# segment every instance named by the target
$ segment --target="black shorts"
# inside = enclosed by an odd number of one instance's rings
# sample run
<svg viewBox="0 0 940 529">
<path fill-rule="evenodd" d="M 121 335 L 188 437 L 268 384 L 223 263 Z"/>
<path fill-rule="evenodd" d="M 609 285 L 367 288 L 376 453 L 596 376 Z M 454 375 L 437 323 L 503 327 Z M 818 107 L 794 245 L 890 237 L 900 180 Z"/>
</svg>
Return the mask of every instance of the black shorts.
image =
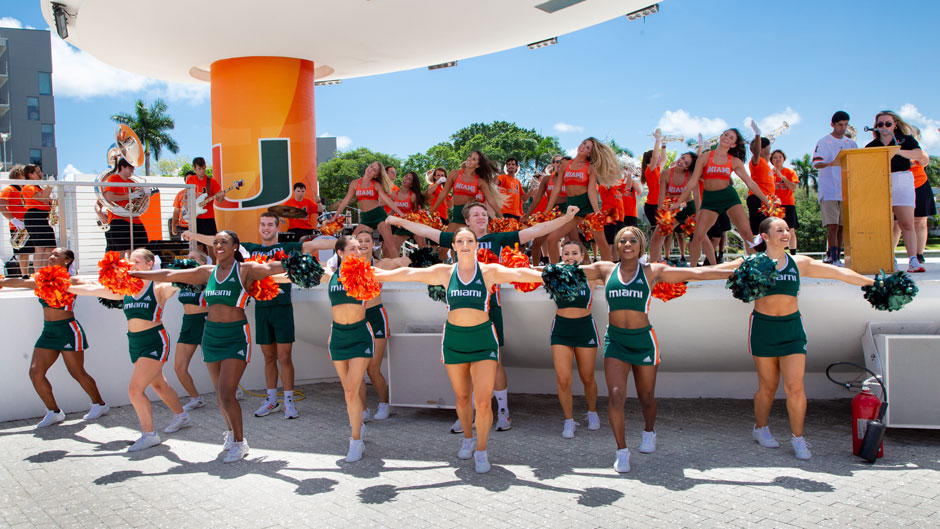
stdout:
<svg viewBox="0 0 940 529">
<path fill-rule="evenodd" d="M 516 215 L 509 214 L 503 213 L 503 217 L 505 218 L 509 218 L 517 220 L 517 221 L 521 219 L 521 217 Z"/>
<path fill-rule="evenodd" d="M 622 221 L 624 226 L 638 226 L 638 218 L 634 216 L 625 216 L 623 221 Z"/>
<path fill-rule="evenodd" d="M 708 230 L 707 234 L 709 238 L 718 238 L 722 237 L 723 233 L 731 229 L 731 222 L 726 213 L 720 213 L 712 227 Z"/>
<path fill-rule="evenodd" d="M 749 195 L 746 199 L 746 203 L 748 211 L 749 223 L 752 234 L 756 235 L 759 231 L 760 223 L 768 217 L 759 211 L 762 203 L 756 195 Z"/>
<path fill-rule="evenodd" d="M 110 228 L 106 235 L 107 246 L 105 251 L 121 251 L 128 250 L 143 246 L 149 242 L 146 230 L 143 224 L 136 222 L 132 224 L 126 218 L 113 218 L 110 223 Z"/>
<path fill-rule="evenodd" d="M 784 219 L 790 229 L 795 229 L 799 228 L 799 225 L 796 207 L 795 205 L 785 205 L 783 207 L 785 211 Z"/>
<path fill-rule="evenodd" d="M 196 218 L 196 232 L 199 234 L 214 236 L 218 233 L 216 225 L 215 218 Z"/>
<path fill-rule="evenodd" d="M 604 225 L 604 233 L 606 241 L 610 245 L 614 244 L 614 239 L 619 230 L 628 225 L 623 221 L 618 221 L 611 224 Z M 634 226 L 637 218 L 631 217 L 634 221 Z"/>
<path fill-rule="evenodd" d="M 937 215 L 937 210 L 936 205 L 932 190 L 929 181 L 915 189 L 915 217 L 927 217 Z"/>
<path fill-rule="evenodd" d="M 23 221 L 29 234 L 29 238 L 26 243 L 26 247 L 31 248 L 52 248 L 56 246 L 55 232 L 48 223 L 48 217 L 49 211 L 37 209 L 30 209 L 26 211 Z"/>
<path fill-rule="evenodd" d="M 657 224 L 656 217 L 656 213 L 659 205 L 654 204 L 650 204 L 646 203 L 648 204 L 644 204 L 644 213 L 649 223 L 651 228 L 655 228 Z"/>
</svg>

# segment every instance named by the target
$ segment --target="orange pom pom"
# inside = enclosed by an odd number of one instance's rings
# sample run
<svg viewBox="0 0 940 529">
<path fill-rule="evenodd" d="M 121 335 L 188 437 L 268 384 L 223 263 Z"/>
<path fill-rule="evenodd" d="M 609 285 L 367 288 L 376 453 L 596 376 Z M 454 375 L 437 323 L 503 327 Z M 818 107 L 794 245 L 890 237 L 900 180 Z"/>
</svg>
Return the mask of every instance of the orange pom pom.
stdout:
<svg viewBox="0 0 940 529">
<path fill-rule="evenodd" d="M 320 227 L 320 230 L 323 235 L 332 236 L 342 231 L 345 225 L 346 216 L 340 216 L 335 220 L 323 223 Z"/>
<path fill-rule="evenodd" d="M 676 220 L 677 212 L 670 210 L 670 208 L 673 202 L 670 200 L 666 200 L 657 210 L 655 216 L 657 223 L 657 228 L 660 234 L 667 236 L 673 233 Z"/>
<path fill-rule="evenodd" d="M 380 294 L 381 290 L 381 285 L 375 278 L 374 270 L 371 264 L 362 259 L 350 256 L 343 259 L 340 269 L 340 275 L 339 280 L 343 285 L 348 294 L 356 299 L 364 301 L 372 299 Z"/>
<path fill-rule="evenodd" d="M 687 286 L 685 282 L 674 283 L 658 282 L 652 291 L 652 296 L 667 302 L 672 299 L 679 297 L 685 294 L 687 290 Z"/>
<path fill-rule="evenodd" d="M 260 280 L 256 280 L 248 289 L 248 294 L 253 298 L 259 301 L 265 301 L 272 300 L 280 294 L 280 290 L 279 286 L 272 277 L 268 276 Z M 270 260 L 279 260 L 287 256 L 279 250 L 271 257 L 259 254 L 250 257 L 244 260 L 250 262 L 264 263 Z"/>
<path fill-rule="evenodd" d="M 283 250 L 279 249 L 271 256 L 270 260 L 275 261 L 280 261 L 288 258 L 288 256 Z"/>
<path fill-rule="evenodd" d="M 680 227 L 689 237 L 693 236 L 695 229 L 696 222 L 695 219 L 695 215 L 689 215 Z"/>
<path fill-rule="evenodd" d="M 589 226 L 582 220 L 578 225 L 579 230 L 584 239 L 588 242 L 594 241 L 593 232 Z"/>
<path fill-rule="evenodd" d="M 478 262 L 490 264 L 495 263 L 499 263 L 499 258 L 491 250 L 484 248 L 478 248 L 476 257 Z"/>
<path fill-rule="evenodd" d="M 75 299 L 75 295 L 67 291 L 70 285 L 70 276 L 66 268 L 53 265 L 49 265 L 39 270 L 33 277 L 36 284 L 34 291 L 35 295 L 47 303 L 50 307 L 59 308 L 66 306 Z"/>
<path fill-rule="evenodd" d="M 129 276 L 129 272 L 132 266 L 130 261 L 121 257 L 119 253 L 114 251 L 108 251 L 98 263 L 99 269 L 98 281 L 103 286 L 116 294 L 135 296 L 143 287 L 143 280 Z"/>
<path fill-rule="evenodd" d="M 595 231 L 601 231 L 604 229 L 606 213 L 599 212 L 597 213 L 591 213 L 586 216 L 582 224 L 587 226 L 590 230 Z"/>
<path fill-rule="evenodd" d="M 434 229 L 443 230 L 444 224 L 438 216 L 433 216 L 426 210 L 422 209 L 420 210 L 407 213 L 404 218 L 409 221 L 426 225 Z"/>
<path fill-rule="evenodd" d="M 766 204 L 762 204 L 758 211 L 766 217 L 772 217 L 784 218 L 785 214 L 785 209 L 782 207 L 780 198 L 774 195 L 771 199 L 773 205 L 773 209 L 768 209 Z"/>
<path fill-rule="evenodd" d="M 530 262 L 528 257 L 517 249 L 506 246 L 502 250 L 500 256 L 500 260 L 503 265 L 510 268 L 530 268 Z M 529 292 L 533 291 L 539 287 L 540 283 L 535 283 L 511 282 L 515 289 L 521 292 Z"/>
<path fill-rule="evenodd" d="M 489 221 L 488 227 L 488 231 L 495 233 L 500 233 L 514 231 L 519 231 L 522 227 L 518 220 L 511 218 L 494 218 Z"/>
</svg>

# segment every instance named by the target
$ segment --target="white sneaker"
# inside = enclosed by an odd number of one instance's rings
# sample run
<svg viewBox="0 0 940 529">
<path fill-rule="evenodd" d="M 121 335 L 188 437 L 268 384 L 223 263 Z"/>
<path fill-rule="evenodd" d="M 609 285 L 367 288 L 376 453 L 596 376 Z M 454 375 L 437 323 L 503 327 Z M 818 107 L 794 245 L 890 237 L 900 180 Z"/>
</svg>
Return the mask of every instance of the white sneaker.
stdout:
<svg viewBox="0 0 940 529">
<path fill-rule="evenodd" d="M 182 428 L 191 424 L 191 420 L 184 409 L 184 411 L 181 415 L 176 415 L 168 426 L 164 430 L 165 433 L 174 433 L 178 431 Z"/>
<path fill-rule="evenodd" d="M 473 456 L 475 445 L 475 438 L 463 438 L 461 441 L 461 445 L 458 451 L 457 456 L 458 459 L 465 460 L 469 459 Z"/>
<path fill-rule="evenodd" d="M 475 451 L 474 454 L 475 469 L 476 473 L 486 473 L 490 471 L 491 467 L 490 463 L 488 461 L 487 453 L 484 449 L 484 451 Z"/>
<path fill-rule="evenodd" d="M 840 268 L 845 266 L 841 260 L 842 259 L 837 259 L 831 263 L 832 265 L 833 266 L 840 267 Z"/>
<path fill-rule="evenodd" d="M 623 449 L 618 449 L 616 453 L 616 457 L 615 462 L 613 466 L 614 470 L 619 473 L 626 473 L 630 471 L 630 465 L 629 461 L 630 453 L 628 447 Z"/>
<path fill-rule="evenodd" d="M 223 432 L 223 442 L 222 451 L 226 451 L 230 450 L 234 442 L 233 432 L 230 430 Z"/>
<path fill-rule="evenodd" d="M 651 432 L 646 431 L 642 431 L 641 434 L 642 438 L 641 443 L 639 450 L 640 453 L 651 453 L 655 452 L 656 448 L 656 435 L 655 431 Z"/>
<path fill-rule="evenodd" d="M 371 411 L 367 408 L 365 408 L 362 412 L 362 422 L 365 423 L 371 421 L 373 418 Z"/>
<path fill-rule="evenodd" d="M 456 434 L 463 433 L 463 430 L 461 422 L 459 418 L 458 418 L 452 426 L 450 430 L 451 434 Z"/>
<path fill-rule="evenodd" d="M 601 426 L 599 418 L 597 412 L 593 412 L 589 411 L 588 413 L 587 411 L 588 430 L 594 431 L 599 430 Z"/>
<path fill-rule="evenodd" d="M 388 418 L 390 414 L 390 407 L 389 403 L 381 403 L 381 401 L 378 405 L 377 410 L 373 417 L 376 420 L 383 420 Z"/>
<path fill-rule="evenodd" d="M 508 410 L 503 409 L 498 411 L 496 426 L 496 431 L 506 431 L 512 429 L 511 420 L 509 415 Z"/>
<path fill-rule="evenodd" d="M 158 434 L 155 432 L 151 434 L 144 434 L 130 446 L 127 448 L 127 452 L 136 452 L 156 446 L 162 443 L 162 441 Z"/>
<path fill-rule="evenodd" d="M 756 424 L 752 431 L 752 436 L 754 440 L 760 444 L 760 446 L 768 448 L 777 448 L 781 445 L 778 442 L 769 431 L 769 425 L 757 429 Z"/>
<path fill-rule="evenodd" d="M 296 409 L 293 401 L 285 401 L 284 406 L 284 415 L 285 419 L 294 419 L 300 416 Z"/>
<path fill-rule="evenodd" d="M 561 434 L 563 438 L 570 439 L 575 437 L 575 428 L 578 423 L 573 419 L 566 419 L 564 425 L 563 430 Z"/>
<path fill-rule="evenodd" d="M 106 403 L 102 405 L 97 404 L 93 403 L 88 413 L 83 416 L 83 420 L 93 420 L 97 419 L 106 414 L 110 411 L 110 406 Z"/>
<path fill-rule="evenodd" d="M 809 449 L 812 445 L 806 441 L 804 437 L 799 437 L 793 436 L 791 439 L 791 444 L 794 450 L 796 458 L 800 460 L 807 460 L 811 459 L 812 455 Z"/>
<path fill-rule="evenodd" d="M 269 415 L 272 412 L 280 407 L 280 403 L 277 401 L 272 402 L 266 399 L 262 404 L 253 414 L 257 417 L 261 417 Z"/>
<path fill-rule="evenodd" d="M 364 440 L 366 434 L 367 428 L 365 423 L 361 423 L 360 430 L 360 440 Z"/>
<path fill-rule="evenodd" d="M 64 421 L 66 416 L 63 411 L 56 412 L 52 410 L 47 410 L 47 411 L 43 418 L 35 427 L 40 428 L 47 427 L 53 424 Z"/>
<path fill-rule="evenodd" d="M 350 438 L 349 449 L 345 460 L 349 463 L 356 462 L 362 459 L 364 451 L 364 443 L 361 439 L 357 440 Z"/>
<path fill-rule="evenodd" d="M 190 411 L 194 409 L 204 407 L 205 403 L 204 399 L 200 396 L 195 398 L 191 398 L 183 407 L 184 411 Z"/>
<path fill-rule="evenodd" d="M 249 446 L 246 439 L 241 442 L 234 442 L 233 440 L 231 447 L 223 460 L 224 463 L 231 463 L 239 461 L 244 458 L 249 454 Z"/>
<path fill-rule="evenodd" d="M 236 389 L 235 396 L 236 400 L 242 400 L 244 396 L 244 392 L 240 386 L 239 385 Z"/>
</svg>

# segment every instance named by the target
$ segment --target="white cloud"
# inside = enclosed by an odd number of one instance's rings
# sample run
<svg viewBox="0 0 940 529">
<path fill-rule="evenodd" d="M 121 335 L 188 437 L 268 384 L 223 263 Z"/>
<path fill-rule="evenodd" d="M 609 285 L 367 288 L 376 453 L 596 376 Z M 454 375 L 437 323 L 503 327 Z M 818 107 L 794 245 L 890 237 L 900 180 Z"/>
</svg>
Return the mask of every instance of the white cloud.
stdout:
<svg viewBox="0 0 940 529">
<path fill-rule="evenodd" d="M 82 99 L 100 96 L 114 96 L 122 94 L 134 94 L 146 98 L 162 98 L 172 101 L 185 101 L 191 103 L 201 103 L 209 97 L 210 92 L 209 83 L 192 84 L 167 82 L 127 72 L 106 64 L 87 53 L 65 42 L 52 30 L 51 34 L 51 52 L 53 67 L 53 84 L 56 96 Z M 23 28 L 23 24 L 17 19 L 10 17 L 0 17 L 0 27 Z"/>
<path fill-rule="evenodd" d="M 75 176 L 78 175 L 87 174 L 86 172 L 81 170 L 77 168 L 72 164 L 68 164 L 62 172 L 62 179 L 67 180 L 74 180 Z"/>
<path fill-rule="evenodd" d="M 719 134 L 728 128 L 727 122 L 720 118 L 708 118 L 696 116 L 690 116 L 684 109 L 680 109 L 674 112 L 667 110 L 660 119 L 657 126 L 666 134 L 678 134 L 687 137 L 693 137 L 700 133 L 707 137 Z"/>
<path fill-rule="evenodd" d="M 906 103 L 899 109 L 898 114 L 910 124 L 918 127 L 921 131 L 921 138 L 920 143 L 927 153 L 940 151 L 940 124 L 940 120 L 932 119 L 925 116 L 912 104 Z"/>
<path fill-rule="evenodd" d="M 573 148 L 571 148 L 566 150 L 566 155 L 569 157 L 574 158 L 577 154 L 577 147 Z"/>
<path fill-rule="evenodd" d="M 579 132 L 583 132 L 584 128 L 581 126 L 558 122 L 553 125 L 553 129 L 558 132 L 563 133 Z"/>
<path fill-rule="evenodd" d="M 772 114 L 757 120 L 750 116 L 746 117 L 743 121 L 745 127 L 750 130 L 750 124 L 753 119 L 756 122 L 762 133 L 766 134 L 780 126 L 785 122 L 792 127 L 801 121 L 801 116 L 788 105 L 784 111 Z"/>
</svg>

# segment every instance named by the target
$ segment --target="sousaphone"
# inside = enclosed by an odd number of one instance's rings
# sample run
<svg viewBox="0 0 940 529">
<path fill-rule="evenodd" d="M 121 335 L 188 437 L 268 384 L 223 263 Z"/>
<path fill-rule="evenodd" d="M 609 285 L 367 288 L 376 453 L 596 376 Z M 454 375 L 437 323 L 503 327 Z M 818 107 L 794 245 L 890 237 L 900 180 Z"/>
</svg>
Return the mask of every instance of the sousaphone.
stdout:
<svg viewBox="0 0 940 529">
<path fill-rule="evenodd" d="M 116 173 L 118 162 L 122 158 L 135 168 L 143 165 L 145 156 L 142 144 L 135 132 L 129 126 L 121 124 L 115 130 L 115 142 L 108 150 L 107 157 L 109 168 L 97 176 L 96 182 L 103 183 L 106 178 Z M 115 215 L 122 217 L 136 217 L 148 209 L 151 193 L 139 188 L 132 188 L 128 202 L 124 205 L 120 205 L 105 198 L 104 185 L 95 186 L 95 192 L 99 200 Z M 135 175 L 131 177 L 132 181 L 140 183 L 147 183 L 143 178 Z"/>
</svg>

